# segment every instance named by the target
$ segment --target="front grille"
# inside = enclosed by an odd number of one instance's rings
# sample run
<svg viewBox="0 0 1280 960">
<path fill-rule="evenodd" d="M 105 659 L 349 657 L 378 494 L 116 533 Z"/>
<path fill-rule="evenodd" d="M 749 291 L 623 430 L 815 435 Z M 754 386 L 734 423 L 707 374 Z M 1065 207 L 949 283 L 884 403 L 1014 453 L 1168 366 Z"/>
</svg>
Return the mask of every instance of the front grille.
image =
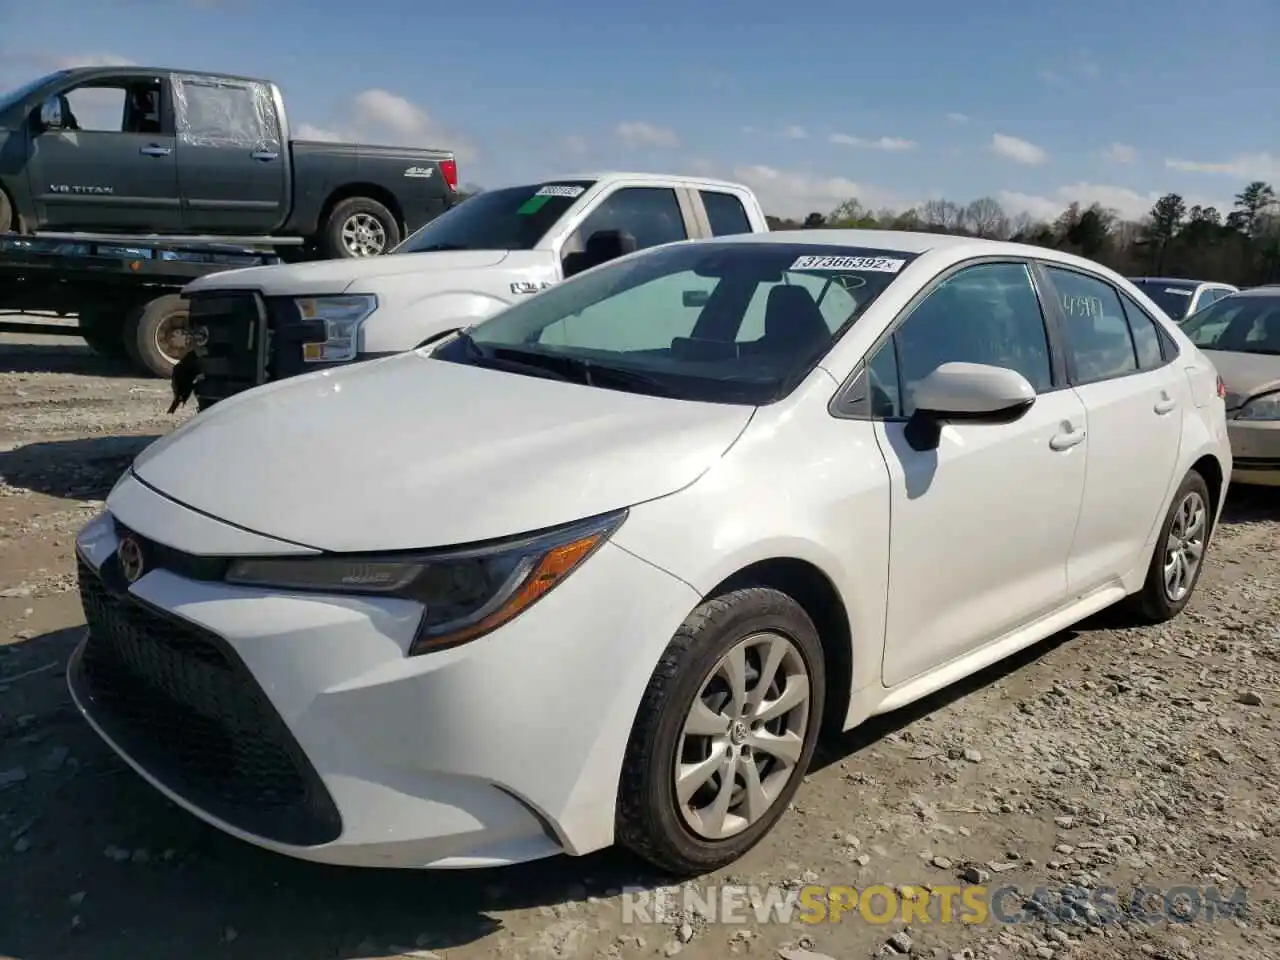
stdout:
<svg viewBox="0 0 1280 960">
<path fill-rule="evenodd" d="M 332 841 L 341 834 L 341 819 L 334 803 L 284 723 L 232 649 L 217 635 L 154 609 L 128 594 L 113 556 L 99 574 L 78 558 L 80 592 L 90 636 L 71 676 L 85 709 L 121 749 L 175 794 L 230 825 L 262 838 L 307 847 Z"/>
<path fill-rule="evenodd" d="M 198 556 L 181 551 L 139 534 L 128 527 L 113 516 L 112 521 L 117 539 L 130 538 L 139 544 L 143 560 L 143 569 L 148 571 L 162 569 L 188 579 L 217 582 L 223 581 L 232 561 L 226 558 Z"/>
<path fill-rule="evenodd" d="M 265 312 L 261 307 L 261 298 L 253 292 L 220 291 L 216 293 L 194 295 L 189 299 L 190 328 L 195 336 L 202 377 L 196 384 L 197 397 L 221 399 L 263 383 L 266 379 L 267 325 Z"/>
</svg>

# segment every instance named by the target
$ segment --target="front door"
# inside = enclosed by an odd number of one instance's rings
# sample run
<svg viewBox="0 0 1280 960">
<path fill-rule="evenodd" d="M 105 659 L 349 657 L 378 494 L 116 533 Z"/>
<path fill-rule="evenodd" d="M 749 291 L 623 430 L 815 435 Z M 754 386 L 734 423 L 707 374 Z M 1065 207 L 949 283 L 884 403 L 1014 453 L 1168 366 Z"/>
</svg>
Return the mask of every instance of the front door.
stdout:
<svg viewBox="0 0 1280 960">
<path fill-rule="evenodd" d="M 174 76 L 173 85 L 177 131 L 178 175 L 184 209 L 184 226 L 189 232 L 228 235 L 268 235 L 281 225 L 287 217 L 289 202 L 289 148 L 282 140 L 274 100 L 267 85 L 255 82 L 201 77 Z"/>
<path fill-rule="evenodd" d="M 883 663 L 883 684 L 891 687 L 919 676 L 1062 606 L 1067 594 L 1067 561 L 1085 482 L 1084 406 L 1054 370 L 1036 287 L 1027 263 L 1001 262 L 968 266 L 949 276 L 916 306 L 869 362 L 877 438 L 891 477 L 889 589 Z M 1021 418 L 1006 424 L 952 423 L 943 426 L 937 450 L 915 451 L 904 437 L 915 385 L 943 363 L 954 361 L 991 364 L 1017 370 L 1037 389 L 1037 400 Z"/>
<path fill-rule="evenodd" d="M 140 75 L 86 83 L 62 91 L 62 127 L 44 130 L 37 122 L 38 114 L 32 118 L 32 148 L 27 168 L 40 226 L 46 230 L 146 233 L 174 233 L 181 229 L 174 133 L 162 82 L 159 76 Z"/>
<path fill-rule="evenodd" d="M 1189 383 L 1179 365 L 1166 358 L 1153 320 L 1106 280 L 1083 272 L 1045 264 L 1059 312 L 1068 365 L 1076 393 L 1085 406 L 1088 425 L 1088 476 L 1069 569 L 1069 588 L 1075 596 L 1118 581 L 1145 558 L 1144 545 L 1164 515 L 1164 500 L 1179 479 L 1173 476 L 1181 445 L 1183 415 L 1191 400 Z"/>
</svg>

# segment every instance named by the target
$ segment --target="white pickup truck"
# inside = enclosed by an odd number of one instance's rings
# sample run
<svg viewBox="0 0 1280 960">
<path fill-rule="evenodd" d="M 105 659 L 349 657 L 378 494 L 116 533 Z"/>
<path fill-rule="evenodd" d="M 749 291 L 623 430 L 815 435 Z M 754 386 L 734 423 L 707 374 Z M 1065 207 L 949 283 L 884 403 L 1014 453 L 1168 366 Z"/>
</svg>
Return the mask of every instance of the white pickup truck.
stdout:
<svg viewBox="0 0 1280 960">
<path fill-rule="evenodd" d="M 251 386 L 336 365 L 412 349 L 430 337 L 473 324 L 577 272 L 634 250 L 686 239 L 768 231 L 765 215 L 753 193 L 743 185 L 700 178 L 624 173 L 604 173 L 551 179 L 477 194 L 430 222 L 385 256 L 236 269 L 200 277 L 181 293 L 189 301 L 192 354 L 174 369 L 175 393 L 187 393 L 192 382 L 200 409 Z"/>
</svg>

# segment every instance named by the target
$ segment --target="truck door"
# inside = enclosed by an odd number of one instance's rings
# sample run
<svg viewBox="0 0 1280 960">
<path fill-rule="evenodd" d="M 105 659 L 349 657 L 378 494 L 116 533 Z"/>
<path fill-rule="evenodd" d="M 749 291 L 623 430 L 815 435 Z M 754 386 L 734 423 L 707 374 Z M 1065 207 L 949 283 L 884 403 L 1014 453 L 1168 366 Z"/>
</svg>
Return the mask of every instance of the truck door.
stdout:
<svg viewBox="0 0 1280 960">
<path fill-rule="evenodd" d="M 172 77 L 177 137 L 178 174 L 185 230 L 195 234 L 268 235 L 286 220 L 290 192 L 288 147 L 283 138 L 272 89 L 266 84 L 246 80 L 180 75 Z"/>
<path fill-rule="evenodd" d="M 181 230 L 174 134 L 170 107 L 162 77 L 151 73 L 99 79 L 68 88 L 52 98 L 60 109 L 49 125 L 42 124 L 38 108 L 29 119 L 33 145 L 26 169 L 42 229 L 71 231 L 172 233 Z"/>
</svg>

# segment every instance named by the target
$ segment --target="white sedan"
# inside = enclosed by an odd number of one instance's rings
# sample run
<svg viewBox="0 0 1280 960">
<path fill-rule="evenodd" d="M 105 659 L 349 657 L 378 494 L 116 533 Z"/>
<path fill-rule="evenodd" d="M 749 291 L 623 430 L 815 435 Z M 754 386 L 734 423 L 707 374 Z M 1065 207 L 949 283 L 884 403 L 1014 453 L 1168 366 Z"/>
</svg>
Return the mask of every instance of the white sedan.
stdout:
<svg viewBox="0 0 1280 960">
<path fill-rule="evenodd" d="M 838 732 L 915 700 L 1122 600 L 1147 622 L 1176 617 L 1194 591 L 1231 474 L 1222 385 L 1209 361 L 1133 284 L 1100 265 L 1048 249 L 947 236 L 870 231 L 814 231 L 747 236 L 660 246 L 600 266 L 429 348 L 266 385 L 219 404 L 144 451 L 76 541 L 87 632 L 69 667 L 70 691 L 90 725 L 160 792 L 227 833 L 287 855 L 343 865 L 444 868 L 498 865 L 622 844 L 663 868 L 688 875 L 732 862 L 770 831 L 801 782 L 821 729 Z"/>
</svg>

